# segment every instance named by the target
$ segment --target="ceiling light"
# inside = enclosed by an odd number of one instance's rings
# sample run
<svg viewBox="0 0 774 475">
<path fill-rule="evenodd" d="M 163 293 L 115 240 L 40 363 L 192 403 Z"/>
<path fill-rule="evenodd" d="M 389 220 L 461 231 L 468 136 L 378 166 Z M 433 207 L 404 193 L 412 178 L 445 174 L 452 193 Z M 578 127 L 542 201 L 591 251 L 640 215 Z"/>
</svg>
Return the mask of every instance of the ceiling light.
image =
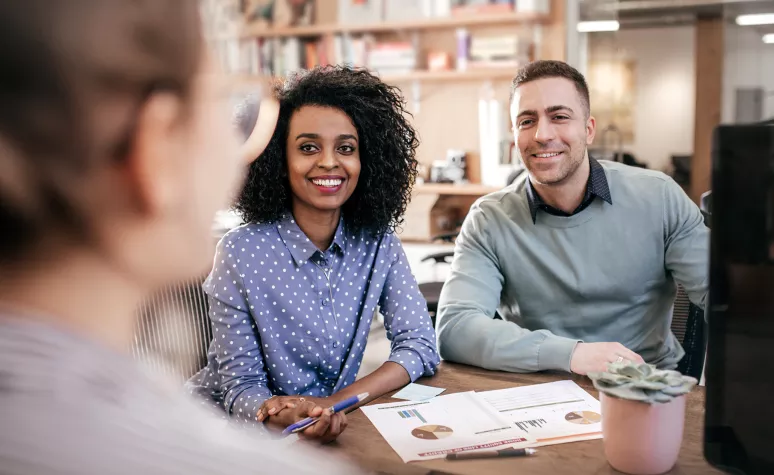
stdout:
<svg viewBox="0 0 774 475">
<path fill-rule="evenodd" d="M 578 22 L 577 27 L 577 31 L 582 33 L 591 32 L 614 31 L 618 31 L 620 26 L 618 21 L 613 20 L 611 21 L 586 21 Z"/>
<path fill-rule="evenodd" d="M 774 44 L 774 34 L 767 34 L 763 36 L 763 42 L 769 44 Z"/>
<path fill-rule="evenodd" d="M 763 14 L 753 14 L 741 15 L 737 16 L 736 21 L 737 24 L 742 26 L 774 24 L 774 13 L 765 13 Z"/>
</svg>

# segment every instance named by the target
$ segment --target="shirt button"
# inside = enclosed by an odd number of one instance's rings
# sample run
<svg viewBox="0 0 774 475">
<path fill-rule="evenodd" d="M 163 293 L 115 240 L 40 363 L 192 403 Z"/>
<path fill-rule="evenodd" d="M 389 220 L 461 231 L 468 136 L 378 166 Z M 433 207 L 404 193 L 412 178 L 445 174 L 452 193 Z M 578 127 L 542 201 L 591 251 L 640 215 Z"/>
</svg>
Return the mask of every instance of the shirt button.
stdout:
<svg viewBox="0 0 774 475">
<path fill-rule="evenodd" d="M 327 306 L 331 303 L 330 302 L 329 298 L 326 298 L 322 299 L 322 304 L 323 306 Z"/>
<path fill-rule="evenodd" d="M 333 343 L 333 347 L 336 348 L 338 347 L 338 341 L 334 341 Z"/>
</svg>

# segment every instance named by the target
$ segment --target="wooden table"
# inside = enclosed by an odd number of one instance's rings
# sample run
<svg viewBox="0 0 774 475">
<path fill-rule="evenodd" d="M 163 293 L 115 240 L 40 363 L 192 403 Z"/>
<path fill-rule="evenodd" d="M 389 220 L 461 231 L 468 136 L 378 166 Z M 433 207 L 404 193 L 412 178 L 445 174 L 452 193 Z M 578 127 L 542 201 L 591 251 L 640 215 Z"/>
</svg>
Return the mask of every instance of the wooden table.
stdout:
<svg viewBox="0 0 774 475">
<path fill-rule="evenodd" d="M 538 454 L 531 457 L 475 460 L 451 462 L 441 459 L 419 462 L 404 463 L 360 410 L 348 414 L 348 426 L 335 443 L 329 444 L 328 449 L 352 460 L 369 470 L 386 474 L 458 474 L 521 473 L 535 475 L 552 475 L 569 473 L 573 475 L 600 474 L 618 474 L 605 460 L 602 439 L 541 447 Z M 436 376 L 419 380 L 420 384 L 446 388 L 445 394 L 463 391 L 500 389 L 567 379 L 571 379 L 597 398 L 598 394 L 588 378 L 564 373 L 546 373 L 520 374 L 490 371 L 469 366 L 443 362 Z M 678 463 L 669 474 L 721 474 L 704 460 L 702 448 L 705 398 L 704 388 L 698 387 L 688 396 L 684 437 Z M 376 400 L 372 404 L 398 402 L 389 395 Z"/>
</svg>

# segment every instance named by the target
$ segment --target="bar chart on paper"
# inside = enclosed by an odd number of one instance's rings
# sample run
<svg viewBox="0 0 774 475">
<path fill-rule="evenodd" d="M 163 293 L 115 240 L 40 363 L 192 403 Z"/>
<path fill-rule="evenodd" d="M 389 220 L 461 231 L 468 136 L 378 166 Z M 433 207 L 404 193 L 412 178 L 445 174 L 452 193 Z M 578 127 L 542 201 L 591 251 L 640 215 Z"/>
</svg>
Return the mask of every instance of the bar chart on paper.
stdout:
<svg viewBox="0 0 774 475">
<path fill-rule="evenodd" d="M 546 424 L 547 424 L 546 420 L 541 418 L 542 419 L 538 419 L 523 421 L 514 422 L 515 426 L 527 433 L 529 433 L 529 428 L 542 428 Z"/>
<path fill-rule="evenodd" d="M 414 409 L 409 410 L 405 410 L 397 411 L 399 416 L 404 419 L 412 418 L 415 417 L 419 419 L 422 423 L 427 423 L 427 421 L 418 410 Z"/>
<path fill-rule="evenodd" d="M 537 445 L 547 445 L 599 438 L 601 438 L 601 409 L 598 401 L 572 381 L 560 381 L 549 383 L 483 392 L 479 393 L 495 410 L 508 418 L 520 432 L 537 440 Z"/>
</svg>

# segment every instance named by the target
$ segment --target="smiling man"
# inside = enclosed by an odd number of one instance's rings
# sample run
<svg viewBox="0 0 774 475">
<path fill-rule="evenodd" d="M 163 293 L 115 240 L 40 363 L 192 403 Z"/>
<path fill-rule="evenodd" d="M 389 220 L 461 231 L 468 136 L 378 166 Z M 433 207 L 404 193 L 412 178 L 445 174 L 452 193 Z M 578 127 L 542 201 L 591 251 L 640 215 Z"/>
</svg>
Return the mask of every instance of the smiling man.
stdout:
<svg viewBox="0 0 774 475">
<path fill-rule="evenodd" d="M 561 370 L 584 374 L 605 369 L 608 363 L 622 360 L 645 361 L 663 368 L 674 368 L 685 353 L 669 328 L 677 283 L 684 285 L 691 301 L 703 308 L 708 287 L 708 255 L 709 233 L 699 209 L 670 177 L 662 173 L 589 158 L 587 147 L 593 142 L 596 124 L 590 113 L 589 93 L 585 79 L 577 70 L 559 61 L 537 61 L 524 66 L 513 80 L 510 112 L 516 144 L 527 171 L 505 190 L 484 197 L 472 207 L 457 241 L 451 275 L 442 292 L 439 304 L 439 351 L 445 359 L 493 369 L 519 372 Z M 494 319 L 497 309 L 503 319 Z"/>
</svg>

